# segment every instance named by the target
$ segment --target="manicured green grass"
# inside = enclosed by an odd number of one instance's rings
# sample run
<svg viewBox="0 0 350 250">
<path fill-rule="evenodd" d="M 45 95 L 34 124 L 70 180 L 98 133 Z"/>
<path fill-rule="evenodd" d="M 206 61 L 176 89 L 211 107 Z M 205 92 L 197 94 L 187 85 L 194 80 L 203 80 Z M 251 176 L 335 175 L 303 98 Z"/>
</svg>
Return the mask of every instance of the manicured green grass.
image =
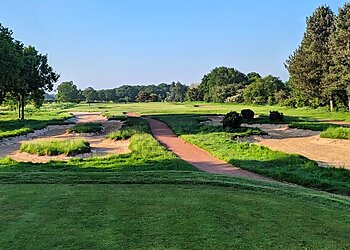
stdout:
<svg viewBox="0 0 350 250">
<path fill-rule="evenodd" d="M 210 249 L 300 249 L 346 249 L 350 247 L 349 238 L 350 203 L 349 199 L 304 189 L 241 179 L 197 173 L 165 172 L 145 172 L 129 174 L 92 173 L 72 174 L 86 184 L 2 184 L 0 191 L 0 246 L 5 249 L 49 249 L 58 247 L 62 249 Z M 55 176 L 63 173 L 41 177 L 50 182 L 55 181 Z M 46 174 L 40 173 L 27 178 L 35 181 L 37 176 Z M 97 177 L 97 183 L 111 183 L 109 184 L 88 184 Z M 20 175 L 17 180 L 24 180 Z"/>
<path fill-rule="evenodd" d="M 268 119 L 269 111 L 277 110 L 285 114 L 285 123 L 290 123 L 293 121 L 314 121 L 318 119 L 337 120 L 350 122 L 350 114 L 347 112 L 330 112 L 325 109 L 298 108 L 298 109 L 286 107 L 272 106 L 265 105 L 265 106 L 247 104 L 213 103 L 190 102 L 182 103 L 174 103 L 160 102 L 158 103 L 131 103 L 123 104 L 119 103 L 115 104 L 109 103 L 99 103 L 90 105 L 86 104 L 80 104 L 69 110 L 80 111 L 103 111 L 106 116 L 122 116 L 122 112 L 136 112 L 144 115 L 179 114 L 225 114 L 231 111 L 235 111 L 239 112 L 243 109 L 251 109 L 261 117 L 255 121 L 266 123 Z"/>
<path fill-rule="evenodd" d="M 327 128 L 331 128 L 340 127 L 340 125 L 327 123 L 325 122 L 293 122 L 287 126 L 290 128 L 293 128 L 309 130 L 316 131 L 323 131 L 329 129 Z"/>
<path fill-rule="evenodd" d="M 24 152 L 32 154 L 40 155 L 41 156 L 45 155 L 52 156 L 57 155 L 64 154 L 68 156 L 76 155 L 82 153 L 87 153 L 91 151 L 90 145 L 87 141 L 80 139 L 72 139 L 70 140 L 62 140 L 40 141 L 31 141 L 22 143 L 20 148 L 20 152 Z"/>
<path fill-rule="evenodd" d="M 338 127 L 331 127 L 321 133 L 320 136 L 322 138 L 340 139 L 343 139 L 350 140 L 350 128 Z"/>
<path fill-rule="evenodd" d="M 331 168 L 321 168 L 314 162 L 304 157 L 271 150 L 271 149 L 253 144 L 239 142 L 234 139 L 231 133 L 225 132 L 204 131 L 195 116 L 169 115 L 155 116 L 169 125 L 177 135 L 181 136 L 185 140 L 206 150 L 213 155 L 234 165 L 244 169 L 282 181 L 299 184 L 308 187 L 316 188 L 330 192 L 345 194 L 350 195 L 350 170 Z"/>
<path fill-rule="evenodd" d="M 75 125 L 67 130 L 68 133 L 97 133 L 102 131 L 103 129 L 102 124 L 98 123 L 89 122 L 87 123 L 80 123 Z"/>
</svg>

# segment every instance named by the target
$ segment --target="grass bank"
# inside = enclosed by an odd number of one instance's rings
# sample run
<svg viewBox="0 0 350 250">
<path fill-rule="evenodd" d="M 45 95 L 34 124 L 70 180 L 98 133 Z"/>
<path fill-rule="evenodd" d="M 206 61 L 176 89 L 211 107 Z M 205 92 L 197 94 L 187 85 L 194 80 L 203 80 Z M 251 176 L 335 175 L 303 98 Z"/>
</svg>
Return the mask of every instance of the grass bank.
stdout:
<svg viewBox="0 0 350 250">
<path fill-rule="evenodd" d="M 343 139 L 350 140 L 350 128 L 336 127 L 331 127 L 321 133 L 320 136 L 322 138 L 339 139 Z"/>
</svg>

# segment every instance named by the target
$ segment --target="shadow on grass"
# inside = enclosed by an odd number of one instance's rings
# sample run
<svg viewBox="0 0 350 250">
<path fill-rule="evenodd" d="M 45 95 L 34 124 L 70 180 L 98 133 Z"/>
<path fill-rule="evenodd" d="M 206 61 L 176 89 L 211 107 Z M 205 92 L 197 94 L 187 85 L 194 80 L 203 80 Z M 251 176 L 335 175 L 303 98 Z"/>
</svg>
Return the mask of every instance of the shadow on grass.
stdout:
<svg viewBox="0 0 350 250">
<path fill-rule="evenodd" d="M 230 164 L 234 165 L 261 175 L 268 176 L 276 180 L 283 181 L 309 187 L 323 190 L 329 192 L 346 195 L 350 195 L 350 171 L 338 168 L 324 168 L 320 167 L 314 162 L 300 155 L 286 155 L 286 156 L 270 160 L 245 160 L 233 159 L 229 160 Z"/>
</svg>

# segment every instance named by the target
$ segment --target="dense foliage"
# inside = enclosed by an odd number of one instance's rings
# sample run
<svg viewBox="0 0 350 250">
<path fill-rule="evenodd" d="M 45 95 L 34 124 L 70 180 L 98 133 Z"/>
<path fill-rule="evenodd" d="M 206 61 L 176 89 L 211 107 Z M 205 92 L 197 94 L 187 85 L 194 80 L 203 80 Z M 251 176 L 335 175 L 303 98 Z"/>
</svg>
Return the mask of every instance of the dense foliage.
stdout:
<svg viewBox="0 0 350 250">
<path fill-rule="evenodd" d="M 243 121 L 243 117 L 238 113 L 234 111 L 227 113 L 224 117 L 222 123 L 223 123 L 223 127 L 226 128 L 232 129 L 236 129 L 240 127 Z"/>
<path fill-rule="evenodd" d="M 254 115 L 255 115 L 254 111 L 250 109 L 245 109 L 241 110 L 241 117 L 242 115 L 243 119 L 248 120 L 252 120 L 254 119 Z"/>
<path fill-rule="evenodd" d="M 284 119 L 284 114 L 277 111 L 270 111 L 269 118 L 270 121 L 273 122 L 282 122 Z"/>
<path fill-rule="evenodd" d="M 296 106 L 310 106 L 314 107 L 325 106 L 328 102 L 331 112 L 335 106 L 338 109 L 349 108 L 350 92 L 347 92 L 350 85 L 350 70 L 349 61 L 350 49 L 349 45 L 350 41 L 350 4 L 345 4 L 344 8 L 340 8 L 338 16 L 335 15 L 330 8 L 326 6 L 322 6 L 316 9 L 312 16 L 307 19 L 307 28 L 300 46 L 289 58 L 286 65 L 290 73 L 294 102 Z"/>
<path fill-rule="evenodd" d="M 4 27 L 0 23 L 0 104 L 4 102 L 17 103 L 19 113 L 18 115 L 20 119 L 24 120 L 24 108 L 28 101 L 31 101 L 36 107 L 40 107 L 44 100 L 45 91 L 51 91 L 53 88 L 53 84 L 58 80 L 59 76 L 48 63 L 48 59 L 47 55 L 40 54 L 33 46 L 25 46 L 22 42 L 15 40 L 12 36 L 12 31 Z"/>
</svg>

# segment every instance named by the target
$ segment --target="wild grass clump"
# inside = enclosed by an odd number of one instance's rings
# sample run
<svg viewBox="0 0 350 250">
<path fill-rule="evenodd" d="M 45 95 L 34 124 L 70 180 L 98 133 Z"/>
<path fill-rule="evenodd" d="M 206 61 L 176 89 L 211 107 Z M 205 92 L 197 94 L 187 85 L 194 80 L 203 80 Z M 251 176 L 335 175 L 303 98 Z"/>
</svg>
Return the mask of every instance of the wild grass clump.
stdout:
<svg viewBox="0 0 350 250">
<path fill-rule="evenodd" d="M 309 130 L 316 131 L 324 131 L 328 129 L 329 128 L 333 128 L 340 127 L 340 125 L 333 124 L 322 122 L 293 122 L 287 126 L 290 128 L 293 128 Z"/>
<path fill-rule="evenodd" d="M 72 140 L 63 140 L 43 141 L 25 142 L 21 144 L 20 152 L 24 152 L 41 156 L 45 155 L 52 156 L 63 154 L 70 156 L 79 154 L 83 153 L 87 153 L 91 151 L 90 145 L 87 141 L 80 139 L 74 139 Z"/>
<path fill-rule="evenodd" d="M 103 129 L 102 124 L 98 123 L 94 123 L 88 122 L 90 123 L 85 123 L 77 124 L 71 128 L 70 128 L 66 131 L 69 133 L 98 133 L 102 131 Z"/>
<path fill-rule="evenodd" d="M 109 139 L 116 140 L 127 140 L 129 139 L 136 134 L 140 134 L 149 132 L 149 128 L 147 122 L 143 120 L 142 119 L 129 117 L 124 123 L 120 130 L 114 132 L 107 135 L 108 140 Z"/>
<path fill-rule="evenodd" d="M 350 140 L 350 128 L 340 127 L 329 127 L 327 130 L 323 131 L 320 135 L 321 138 L 340 139 L 343 139 Z"/>
</svg>

